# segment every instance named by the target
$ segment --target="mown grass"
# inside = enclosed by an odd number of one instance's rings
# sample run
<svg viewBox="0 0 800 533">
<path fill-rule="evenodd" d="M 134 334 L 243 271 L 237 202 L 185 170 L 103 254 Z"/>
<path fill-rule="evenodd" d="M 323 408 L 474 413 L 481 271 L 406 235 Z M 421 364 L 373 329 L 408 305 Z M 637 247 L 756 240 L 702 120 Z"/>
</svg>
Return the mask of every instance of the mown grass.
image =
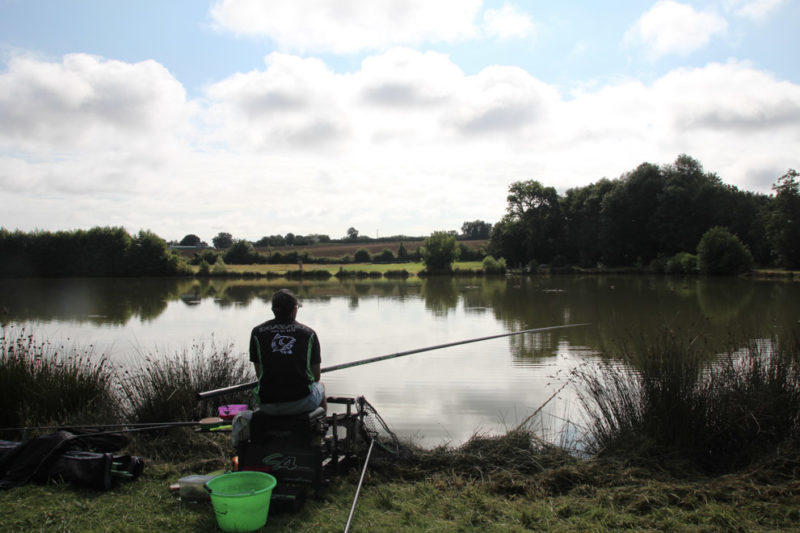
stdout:
<svg viewBox="0 0 800 533">
<path fill-rule="evenodd" d="M 407 477 L 401 466 L 370 468 L 356 508 L 350 531 L 396 532 L 521 531 L 613 531 L 618 530 L 698 532 L 719 531 L 794 531 L 800 518 L 800 489 L 795 481 L 763 481 L 755 470 L 735 476 L 684 479 L 610 460 L 574 460 L 517 478 L 514 483 L 501 476 L 479 477 L 445 469 L 416 469 Z M 9 531 L 218 531 L 213 511 L 209 503 L 182 503 L 168 492 L 168 485 L 188 473 L 199 473 L 197 464 L 149 464 L 141 478 L 102 494 L 61 484 L 31 485 L 0 493 L 0 521 Z M 263 531 L 281 532 L 300 531 L 340 532 L 345 527 L 359 472 L 355 471 L 334 481 L 327 490 L 309 499 L 300 513 L 272 515 Z"/>
</svg>

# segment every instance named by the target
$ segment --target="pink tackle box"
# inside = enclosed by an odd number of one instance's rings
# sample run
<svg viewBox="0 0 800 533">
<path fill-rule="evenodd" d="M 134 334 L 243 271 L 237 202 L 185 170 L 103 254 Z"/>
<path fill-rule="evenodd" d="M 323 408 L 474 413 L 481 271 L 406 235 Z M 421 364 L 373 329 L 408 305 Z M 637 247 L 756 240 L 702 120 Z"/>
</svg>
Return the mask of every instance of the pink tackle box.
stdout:
<svg viewBox="0 0 800 533">
<path fill-rule="evenodd" d="M 249 406 L 246 404 L 231 404 L 229 405 L 225 405 L 218 407 L 218 412 L 220 417 L 224 420 L 229 420 L 233 419 L 236 414 L 243 411 L 247 410 Z"/>
</svg>

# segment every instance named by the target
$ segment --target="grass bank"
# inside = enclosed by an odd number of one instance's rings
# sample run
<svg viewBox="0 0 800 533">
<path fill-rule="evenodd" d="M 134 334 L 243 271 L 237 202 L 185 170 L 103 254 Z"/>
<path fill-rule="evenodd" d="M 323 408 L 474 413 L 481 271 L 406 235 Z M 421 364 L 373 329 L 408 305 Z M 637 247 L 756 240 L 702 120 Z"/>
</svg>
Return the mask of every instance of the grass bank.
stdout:
<svg viewBox="0 0 800 533">
<path fill-rule="evenodd" d="M 532 530 L 795 531 L 800 518 L 800 421 L 798 365 L 800 357 L 800 335 L 797 328 L 783 330 L 781 335 L 708 357 L 697 334 L 665 331 L 665 337 L 634 342 L 623 339 L 607 351 L 616 361 L 576 376 L 574 382 L 591 415 L 585 445 L 591 456 L 580 458 L 539 438 L 533 428 L 519 428 L 501 436 L 476 436 L 462 446 L 421 449 L 411 446 L 400 462 L 373 456 L 354 519 L 352 531 L 521 531 Z M 194 432 L 186 428 L 171 428 L 132 439 L 127 450 L 149 460 L 142 477 L 104 493 L 55 482 L 0 491 L 0 523 L 14 531 L 217 531 L 210 505 L 182 503 L 169 493 L 168 485 L 187 474 L 203 474 L 225 468 L 233 451 L 227 435 Z M 171 418 L 202 416 L 210 406 L 198 406 L 192 395 L 196 390 L 230 383 L 240 371 L 223 347 L 197 347 L 167 359 L 144 356 L 136 378 L 95 372 L 96 367 L 83 363 L 100 396 L 108 389 L 125 392 L 119 404 L 119 416 L 137 420 L 163 415 L 167 407 Z M 266 531 L 343 531 L 360 473 L 355 471 L 336 479 L 328 489 L 312 498 L 299 514 L 271 516 Z M 37 398 L 38 388 L 52 383 L 51 372 L 63 365 L 62 351 L 47 353 L 31 335 L 6 336 L 0 377 L 30 372 L 26 397 Z M 60 419 L 64 423 L 75 423 L 67 414 L 34 401 L 24 405 L 2 394 L 0 404 L 4 413 L 14 409 L 20 421 Z"/>
<path fill-rule="evenodd" d="M 795 531 L 800 517 L 800 487 L 796 479 L 774 471 L 766 464 L 731 476 L 678 478 L 662 471 L 632 466 L 621 460 L 578 460 L 554 451 L 532 449 L 524 444 L 514 457 L 527 456 L 526 462 L 499 467 L 493 459 L 520 443 L 518 434 L 509 445 L 504 438 L 472 441 L 463 448 L 473 447 L 473 454 L 459 450 L 433 450 L 415 458 L 415 465 L 380 465 L 370 468 L 359 498 L 350 531 L 393 532 L 522 531 L 609 531 L 620 530 L 698 532 L 723 531 Z M 30 485 L 0 493 L 0 521 L 8 531 L 175 531 L 218 532 L 212 508 L 209 503 L 183 503 L 168 492 L 168 484 L 187 474 L 213 470 L 219 463 L 195 461 L 184 463 L 149 463 L 140 479 L 102 494 L 62 484 Z M 309 499 L 300 513 L 271 516 L 264 531 L 279 532 L 308 531 L 341 532 L 345 526 L 358 481 L 357 471 L 336 480 L 325 492 Z"/>
</svg>

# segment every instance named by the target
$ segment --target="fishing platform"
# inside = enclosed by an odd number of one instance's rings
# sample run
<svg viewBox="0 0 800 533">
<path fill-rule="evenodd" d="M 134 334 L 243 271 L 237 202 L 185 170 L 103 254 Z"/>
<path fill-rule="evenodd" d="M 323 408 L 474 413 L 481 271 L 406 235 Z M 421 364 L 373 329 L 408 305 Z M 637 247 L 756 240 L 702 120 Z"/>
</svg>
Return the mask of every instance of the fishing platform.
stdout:
<svg viewBox="0 0 800 533">
<path fill-rule="evenodd" d="M 272 493 L 270 509 L 276 512 L 297 511 L 303 506 L 309 492 L 318 492 L 328 486 L 333 477 L 343 474 L 357 465 L 359 455 L 363 455 L 369 443 L 377 437 L 387 451 L 399 450 L 396 437 L 387 429 L 381 432 L 371 429 L 385 424 L 369 403 L 362 397 L 327 397 L 328 414 L 321 406 L 310 412 L 292 415 L 268 415 L 260 411 L 239 414 L 250 419 L 247 428 L 233 445 L 237 454 L 234 458 L 233 465 L 235 471 L 258 471 L 268 473 L 275 477 L 278 483 Z"/>
</svg>

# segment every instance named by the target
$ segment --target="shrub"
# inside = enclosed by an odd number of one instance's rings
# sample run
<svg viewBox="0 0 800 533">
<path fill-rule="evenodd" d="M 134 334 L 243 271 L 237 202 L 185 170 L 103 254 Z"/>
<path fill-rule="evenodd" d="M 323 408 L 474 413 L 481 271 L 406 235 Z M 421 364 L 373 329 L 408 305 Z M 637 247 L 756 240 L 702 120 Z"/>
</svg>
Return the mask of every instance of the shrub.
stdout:
<svg viewBox="0 0 800 533">
<path fill-rule="evenodd" d="M 211 265 L 215 263 L 220 254 L 215 252 L 211 250 L 205 250 L 199 253 L 195 253 L 194 256 L 190 262 L 190 264 L 195 265 L 199 265 L 204 261 Z"/>
<path fill-rule="evenodd" d="M 333 275 L 326 269 L 315 269 L 311 270 L 290 270 L 285 273 L 285 277 L 288 279 L 318 279 L 322 280 L 329 279 Z"/>
<path fill-rule="evenodd" d="M 504 258 L 496 259 L 492 256 L 486 256 L 482 262 L 482 268 L 486 274 L 504 274 L 506 271 L 506 263 Z"/>
<path fill-rule="evenodd" d="M 467 246 L 464 242 L 458 243 L 459 250 L 459 259 L 462 261 L 475 261 L 482 260 L 486 255 L 485 251 L 482 247 L 477 249 Z"/>
<path fill-rule="evenodd" d="M 460 252 L 454 235 L 442 231 L 438 231 L 433 233 L 423 242 L 422 257 L 427 273 L 447 273 L 452 272 L 452 263 L 458 259 Z"/>
<path fill-rule="evenodd" d="M 212 275 L 218 276 L 225 275 L 227 272 L 226 265 L 222 257 L 218 256 L 216 261 L 211 271 Z"/>
<path fill-rule="evenodd" d="M 697 256 L 686 252 L 682 252 L 677 254 L 666 260 L 663 267 L 664 272 L 668 274 L 696 274 L 698 270 Z"/>
<path fill-rule="evenodd" d="M 403 262 L 407 262 L 409 259 L 409 254 L 403 243 L 401 242 L 398 248 L 397 257 L 398 261 Z"/>
<path fill-rule="evenodd" d="M 166 242 L 154 233 L 142 230 L 136 236 L 132 238 L 131 245 L 128 249 L 126 259 L 130 274 L 138 276 L 155 276 L 172 275 L 179 272 L 179 262 L 177 256 L 170 253 Z"/>
<path fill-rule="evenodd" d="M 739 238 L 732 234 L 725 228 L 717 226 L 708 230 L 701 239 L 697 249 L 698 266 L 701 273 L 711 275 L 735 275 L 748 272 L 753 268 L 753 258 L 748 248 L 743 244 Z"/>
<path fill-rule="evenodd" d="M 224 261 L 228 264 L 247 264 L 262 263 L 267 261 L 260 259 L 260 254 L 257 253 L 251 243 L 245 240 L 237 240 L 230 246 L 223 256 Z"/>
<path fill-rule="evenodd" d="M 380 253 L 373 256 L 372 261 L 376 263 L 391 263 L 395 261 L 395 255 L 391 250 L 387 248 Z"/>
<path fill-rule="evenodd" d="M 371 256 L 367 249 L 361 248 L 354 253 L 353 258 L 353 262 L 358 263 L 366 263 L 371 262 Z"/>
</svg>

